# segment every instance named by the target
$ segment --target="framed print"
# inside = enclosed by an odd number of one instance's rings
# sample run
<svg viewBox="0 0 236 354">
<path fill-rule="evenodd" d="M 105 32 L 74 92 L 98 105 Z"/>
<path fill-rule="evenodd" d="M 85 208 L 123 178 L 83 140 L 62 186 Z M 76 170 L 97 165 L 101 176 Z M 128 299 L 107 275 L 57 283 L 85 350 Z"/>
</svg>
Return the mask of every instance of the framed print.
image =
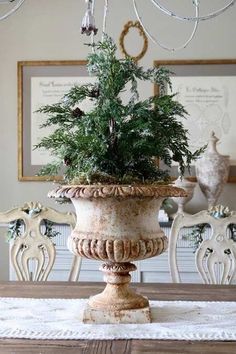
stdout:
<svg viewBox="0 0 236 354">
<path fill-rule="evenodd" d="M 230 156 L 230 169 L 229 182 L 236 182 L 236 106 L 235 102 L 236 92 L 236 59 L 222 60 L 199 60 L 155 61 L 154 65 L 159 67 L 162 66 L 170 70 L 171 76 L 172 89 L 166 88 L 168 94 L 176 94 L 176 100 L 182 104 L 188 113 L 186 119 L 182 119 L 183 124 L 189 132 L 189 144 L 192 151 L 206 144 L 209 140 L 211 132 L 214 131 L 216 135 L 220 140 L 218 147 L 219 154 Z M 178 176 L 177 167 L 172 167 L 171 176 Z M 190 176 L 195 176 L 194 166 L 192 166 Z M 155 93 L 158 94 L 158 87 L 155 87 Z"/>
<path fill-rule="evenodd" d="M 89 83 L 95 80 L 95 77 L 90 77 L 87 72 L 86 61 L 22 61 L 18 63 L 18 179 L 21 181 L 36 181 L 49 180 L 50 178 L 46 176 L 38 176 L 40 169 L 48 163 L 50 163 L 53 157 L 49 155 L 48 151 L 41 149 L 34 149 L 35 145 L 39 143 L 42 137 L 52 132 L 51 127 L 40 129 L 46 117 L 36 111 L 41 107 L 48 104 L 56 103 L 76 84 L 82 84 Z M 53 180 L 60 179 L 59 175 L 54 177 Z"/>
</svg>

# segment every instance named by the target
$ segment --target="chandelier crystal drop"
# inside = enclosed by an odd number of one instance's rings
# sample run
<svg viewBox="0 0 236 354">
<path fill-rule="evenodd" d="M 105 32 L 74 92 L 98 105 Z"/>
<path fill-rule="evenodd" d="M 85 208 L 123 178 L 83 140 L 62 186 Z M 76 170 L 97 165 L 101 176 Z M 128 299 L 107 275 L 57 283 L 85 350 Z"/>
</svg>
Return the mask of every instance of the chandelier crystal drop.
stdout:
<svg viewBox="0 0 236 354">
<path fill-rule="evenodd" d="M 95 25 L 94 8 L 94 1 L 92 0 L 86 0 L 87 6 L 87 8 L 86 12 L 82 21 L 81 30 L 82 35 L 84 33 L 88 36 L 92 35 L 90 34 L 96 35 L 98 30 Z"/>
</svg>

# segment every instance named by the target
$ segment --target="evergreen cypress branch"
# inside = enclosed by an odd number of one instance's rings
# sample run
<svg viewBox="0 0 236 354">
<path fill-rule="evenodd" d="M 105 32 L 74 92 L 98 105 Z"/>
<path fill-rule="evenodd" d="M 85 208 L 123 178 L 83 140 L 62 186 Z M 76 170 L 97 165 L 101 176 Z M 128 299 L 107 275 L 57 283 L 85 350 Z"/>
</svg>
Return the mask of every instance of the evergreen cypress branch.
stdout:
<svg viewBox="0 0 236 354">
<path fill-rule="evenodd" d="M 74 86 L 63 98 L 59 103 L 42 107 L 39 111 L 47 116 L 46 122 L 41 127 L 53 126 L 56 130 L 51 134 L 43 138 L 36 148 L 46 148 L 57 158 L 55 162 L 45 167 L 41 173 L 54 175 L 63 168 L 65 180 L 69 182 L 74 181 L 89 183 L 105 182 L 110 183 L 145 183 L 168 180 L 168 172 L 159 168 L 155 161 L 154 156 L 162 160 L 167 166 L 171 166 L 173 161 L 177 161 L 180 166 L 181 173 L 190 166 L 191 161 L 199 156 L 204 148 L 198 150 L 192 153 L 189 149 L 188 140 L 188 134 L 181 121 L 187 114 L 183 106 L 175 100 L 175 95 L 164 95 L 167 86 L 171 87 L 170 72 L 164 68 L 153 68 L 145 70 L 130 58 L 120 59 L 116 58 L 116 46 L 110 37 L 106 36 L 104 41 L 94 45 L 94 52 L 88 56 L 88 71 L 97 78 L 93 84 Z M 140 80 L 157 84 L 162 92 L 160 96 L 152 96 L 144 100 L 139 99 L 138 84 Z M 81 108 L 81 103 L 89 99 L 92 103 L 92 107 L 85 113 Z M 128 87 L 132 87 L 126 92 L 129 96 L 125 103 L 122 98 Z"/>
</svg>

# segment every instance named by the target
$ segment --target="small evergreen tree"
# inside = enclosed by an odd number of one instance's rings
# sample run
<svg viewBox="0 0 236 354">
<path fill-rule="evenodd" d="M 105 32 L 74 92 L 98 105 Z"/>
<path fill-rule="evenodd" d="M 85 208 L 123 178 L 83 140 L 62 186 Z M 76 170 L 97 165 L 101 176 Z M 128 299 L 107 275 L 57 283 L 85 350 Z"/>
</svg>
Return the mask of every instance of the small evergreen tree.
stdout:
<svg viewBox="0 0 236 354">
<path fill-rule="evenodd" d="M 41 127 L 55 126 L 55 131 L 50 135 L 43 138 L 36 148 L 44 148 L 50 150 L 55 157 L 55 162 L 47 165 L 41 170 L 41 175 L 57 175 L 64 164 L 65 183 L 151 183 L 168 180 L 168 172 L 161 170 L 158 166 L 156 158 L 163 161 L 167 166 L 171 166 L 173 160 L 179 163 L 181 173 L 202 152 L 202 148 L 194 153 L 189 150 L 187 132 L 178 118 L 186 116 L 186 112 L 181 104 L 174 100 L 174 95 L 163 94 L 167 85 L 171 85 L 168 71 L 164 68 L 153 68 L 145 70 L 130 58 L 120 59 L 116 57 L 116 46 L 109 36 L 104 41 L 94 45 L 94 51 L 88 57 L 88 72 L 97 78 L 95 83 L 75 86 L 67 93 L 59 103 L 42 107 L 39 111 L 47 115 L 47 120 Z M 159 85 L 161 96 L 152 96 L 144 100 L 140 100 L 138 90 L 138 80 L 151 82 Z M 93 101 L 93 107 L 90 111 L 85 113 L 80 107 L 81 102 L 89 98 Z M 125 104 L 122 100 L 121 95 L 127 88 L 127 84 L 131 85 L 129 102 Z"/>
</svg>

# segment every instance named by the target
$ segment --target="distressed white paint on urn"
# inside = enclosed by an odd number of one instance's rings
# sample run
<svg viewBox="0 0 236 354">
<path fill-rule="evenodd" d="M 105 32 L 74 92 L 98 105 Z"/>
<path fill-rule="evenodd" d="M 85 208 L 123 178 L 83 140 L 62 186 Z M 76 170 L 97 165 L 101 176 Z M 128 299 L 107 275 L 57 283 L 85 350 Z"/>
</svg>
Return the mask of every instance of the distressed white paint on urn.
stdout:
<svg viewBox="0 0 236 354">
<path fill-rule="evenodd" d="M 106 186 L 100 185 L 89 185 L 87 186 L 63 186 L 50 193 L 49 197 L 60 198 L 70 198 L 76 210 L 77 218 L 77 224 L 69 239 L 69 248 L 74 254 L 93 259 L 101 260 L 105 262 L 101 268 L 104 273 L 104 279 L 107 284 L 103 292 L 90 298 L 89 303 L 91 311 L 91 316 L 88 315 L 89 309 L 86 310 L 85 322 L 90 318 L 92 322 L 102 322 L 109 312 L 110 320 L 119 318 L 119 322 L 127 321 L 127 311 L 135 309 L 141 309 L 142 321 L 144 316 L 150 322 L 150 316 L 146 316 L 149 304 L 147 298 L 135 293 L 129 286 L 131 278 L 129 273 L 137 268 L 131 261 L 149 258 L 160 254 L 167 249 L 167 239 L 159 225 L 158 218 L 158 213 L 163 200 L 167 197 L 187 195 L 182 189 L 176 187 L 160 185 L 161 186 L 145 185 L 140 186 L 110 185 Z M 130 313 L 130 322 L 137 322 L 138 318 L 132 318 Z M 106 315 L 103 317 L 103 310 Z"/>
<path fill-rule="evenodd" d="M 90 258 L 94 258 L 106 261 L 124 262 L 147 258 L 154 256 L 167 246 L 165 244 L 166 238 L 163 232 L 160 228 L 157 217 L 163 198 L 157 199 L 152 199 L 148 198 L 144 199 L 136 198 L 110 198 L 104 199 L 100 198 L 90 199 L 72 199 L 78 217 L 76 226 L 71 236 L 75 243 L 77 248 L 75 252 L 79 252 L 83 256 Z M 163 239 L 163 245 L 159 242 Z"/>
</svg>

